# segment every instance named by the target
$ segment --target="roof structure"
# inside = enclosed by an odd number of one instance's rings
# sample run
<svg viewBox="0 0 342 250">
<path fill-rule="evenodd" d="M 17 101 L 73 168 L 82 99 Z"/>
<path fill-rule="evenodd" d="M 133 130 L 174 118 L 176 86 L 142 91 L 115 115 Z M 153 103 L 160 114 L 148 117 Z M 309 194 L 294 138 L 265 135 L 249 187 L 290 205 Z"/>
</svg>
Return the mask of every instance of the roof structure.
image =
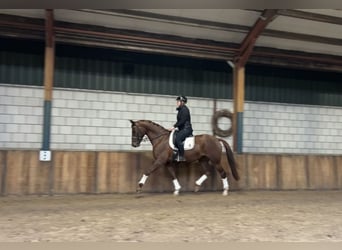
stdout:
<svg viewBox="0 0 342 250">
<path fill-rule="evenodd" d="M 96 9 L 54 9 L 54 31 L 56 42 L 111 48 L 135 51 L 221 60 L 233 62 L 242 57 L 249 63 L 265 64 L 308 69 L 342 72 L 342 10 L 322 9 L 280 9 L 268 10 L 246 9 L 110 9 L 103 10 Z M 45 34 L 45 9 L 1 9 L 0 14 L 0 36 L 36 39 L 44 40 Z"/>
</svg>

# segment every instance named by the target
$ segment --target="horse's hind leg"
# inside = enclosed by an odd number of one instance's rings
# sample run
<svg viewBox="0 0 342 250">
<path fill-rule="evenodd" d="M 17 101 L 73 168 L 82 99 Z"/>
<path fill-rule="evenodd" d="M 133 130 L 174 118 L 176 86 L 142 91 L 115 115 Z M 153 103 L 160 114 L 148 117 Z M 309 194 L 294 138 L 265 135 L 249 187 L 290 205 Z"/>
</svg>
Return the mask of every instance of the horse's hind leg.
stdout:
<svg viewBox="0 0 342 250">
<path fill-rule="evenodd" d="M 222 167 L 221 165 L 217 164 L 216 163 L 215 167 L 219 173 L 220 174 L 223 185 L 223 193 L 221 193 L 225 196 L 229 195 L 228 194 L 229 189 L 229 185 L 227 175 L 225 171 Z"/>
<path fill-rule="evenodd" d="M 210 169 L 211 165 L 209 163 L 209 159 L 207 158 L 201 158 L 199 161 L 205 173 L 195 182 L 195 192 L 197 192 L 199 191 L 202 184 L 208 177 L 210 174 Z"/>
</svg>

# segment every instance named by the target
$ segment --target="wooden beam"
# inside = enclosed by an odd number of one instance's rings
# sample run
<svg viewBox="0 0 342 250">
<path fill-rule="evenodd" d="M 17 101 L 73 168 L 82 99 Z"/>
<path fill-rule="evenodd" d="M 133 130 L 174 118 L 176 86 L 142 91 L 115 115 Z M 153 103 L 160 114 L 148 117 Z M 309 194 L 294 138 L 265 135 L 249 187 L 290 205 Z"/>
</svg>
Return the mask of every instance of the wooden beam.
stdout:
<svg viewBox="0 0 342 250">
<path fill-rule="evenodd" d="M 233 129 L 234 133 L 233 138 L 234 138 L 233 143 L 233 148 L 235 152 L 242 153 L 242 144 L 243 140 L 242 136 L 243 122 L 244 102 L 245 88 L 245 68 L 240 66 L 236 67 L 234 67 L 233 72 L 233 78 L 234 100 L 234 112 Z"/>
<path fill-rule="evenodd" d="M 278 11 L 278 14 L 284 16 L 296 18 L 308 20 L 320 22 L 333 24 L 342 25 L 342 19 L 341 17 L 333 16 L 322 14 L 314 13 L 300 10 L 288 9 L 282 9 Z"/>
<path fill-rule="evenodd" d="M 241 45 L 222 42 L 217 42 L 206 40 L 184 38 L 167 35 L 158 35 L 142 32 L 123 30 L 96 26 L 55 21 L 54 24 L 54 31 L 56 35 L 56 40 L 65 43 L 99 47 L 112 48 L 124 50 L 139 51 L 162 54 L 186 56 L 200 58 L 206 58 L 216 60 L 229 60 L 233 61 L 233 57 L 239 55 Z M 249 49 L 253 48 L 252 54 L 254 61 L 262 61 L 269 64 L 284 64 L 285 60 L 290 65 L 296 65 L 300 64 L 300 68 L 305 68 L 319 70 L 323 69 L 341 72 L 340 62 L 342 57 L 330 55 L 314 53 L 306 53 L 298 51 L 281 50 L 273 48 L 255 48 L 250 44 Z M 0 36 L 7 37 L 17 37 L 35 39 L 44 39 L 44 32 L 45 28 L 43 19 L 13 16 L 13 15 L 0 14 Z M 335 38 L 325 38 L 314 35 L 301 34 L 275 30 L 265 29 L 261 35 L 274 37 L 304 41 L 313 41 L 321 43 L 337 45 L 341 44 L 341 39 Z M 243 32 L 247 31 L 249 27 L 245 26 Z M 306 59 L 302 60 L 304 54 Z"/>
<path fill-rule="evenodd" d="M 54 40 L 54 33 L 53 35 L 54 23 L 53 10 L 49 9 L 47 9 L 46 12 L 45 28 L 46 34 L 45 39 L 46 37 L 46 45 L 47 47 L 51 47 L 55 44 L 53 44 Z"/>
<path fill-rule="evenodd" d="M 46 10 L 46 15 L 45 32 L 46 30 L 45 39 L 46 46 L 45 49 L 45 59 L 44 76 L 45 96 L 45 100 L 47 100 L 51 101 L 52 97 L 52 90 L 54 74 L 54 41 L 53 20 L 53 10 Z"/>
<path fill-rule="evenodd" d="M 234 123 L 233 130 L 234 128 L 233 147 L 234 151 L 238 153 L 243 153 L 243 114 L 244 110 L 245 88 L 245 65 L 253 51 L 254 46 L 257 39 L 260 35 L 265 29 L 268 24 L 273 20 L 277 13 L 277 10 L 271 9 L 267 9 L 262 12 L 259 18 L 255 23 L 248 34 L 241 43 L 240 48 L 238 52 L 234 58 L 233 65 L 234 63 L 233 72 L 233 89 L 234 97 L 233 95 L 234 103 Z"/>
<path fill-rule="evenodd" d="M 323 47 L 323 45 L 330 45 L 341 46 L 342 42 L 342 39 L 338 38 L 313 35 L 303 34 L 291 32 L 277 30 L 273 30 L 269 29 L 263 32 L 263 36 L 292 40 L 300 41 L 309 42 L 321 43 Z"/>
<path fill-rule="evenodd" d="M 243 67 L 246 63 L 253 50 L 253 48 L 257 39 L 264 30 L 268 24 L 269 23 L 271 22 L 276 15 L 277 14 L 277 10 L 273 9 L 267 9 L 263 11 L 258 20 L 257 20 L 248 34 L 244 39 L 241 44 L 238 52 L 234 59 L 235 64 L 238 64 Z"/>
<path fill-rule="evenodd" d="M 55 48 L 54 30 L 53 17 L 53 10 L 49 9 L 50 10 L 46 10 L 45 35 L 45 40 L 46 44 L 45 49 L 44 82 L 44 104 L 43 131 L 43 135 L 42 150 L 46 151 L 50 149 L 50 136 L 51 124 L 52 94 L 54 75 Z"/>
<path fill-rule="evenodd" d="M 238 112 L 243 112 L 244 110 L 244 103 L 245 87 L 244 89 L 245 83 L 245 68 L 243 67 L 238 67 L 234 69 L 235 79 L 234 84 L 236 87 L 236 94 L 237 100 L 235 104 L 236 104 L 235 110 Z"/>
<path fill-rule="evenodd" d="M 303 61 L 297 60 L 299 61 L 290 60 L 292 61 L 286 60 L 279 60 L 281 59 L 274 60 L 274 58 L 270 57 L 257 57 L 251 56 L 249 59 L 249 64 L 259 65 L 274 66 L 281 67 L 289 69 L 289 68 L 293 69 L 310 70 L 327 72 L 336 73 L 342 73 L 342 66 L 335 65 L 329 64 L 315 63 L 315 61 Z"/>
<path fill-rule="evenodd" d="M 254 38 L 252 38 L 250 42 L 247 46 L 245 50 L 244 50 L 242 54 L 236 62 L 237 66 L 240 67 L 244 67 L 253 51 L 253 50 L 256 40 L 255 36 Z"/>
</svg>

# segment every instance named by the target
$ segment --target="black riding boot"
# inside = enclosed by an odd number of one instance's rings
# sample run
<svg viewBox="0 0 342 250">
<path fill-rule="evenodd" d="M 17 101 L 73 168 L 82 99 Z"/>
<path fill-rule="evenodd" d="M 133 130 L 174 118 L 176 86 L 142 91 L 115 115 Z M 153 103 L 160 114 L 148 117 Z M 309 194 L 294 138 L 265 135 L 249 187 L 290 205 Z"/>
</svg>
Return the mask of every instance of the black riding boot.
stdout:
<svg viewBox="0 0 342 250">
<path fill-rule="evenodd" d="M 185 161 L 184 154 L 184 146 L 182 145 L 180 145 L 178 149 L 178 156 L 177 160 L 178 162 Z"/>
</svg>

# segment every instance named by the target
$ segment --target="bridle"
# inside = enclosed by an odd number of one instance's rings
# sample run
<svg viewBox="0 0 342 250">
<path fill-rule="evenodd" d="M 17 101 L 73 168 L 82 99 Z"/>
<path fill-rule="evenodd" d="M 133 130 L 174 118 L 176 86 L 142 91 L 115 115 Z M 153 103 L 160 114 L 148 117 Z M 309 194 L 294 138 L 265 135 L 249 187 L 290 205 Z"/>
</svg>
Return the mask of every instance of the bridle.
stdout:
<svg viewBox="0 0 342 250">
<path fill-rule="evenodd" d="M 135 126 L 136 131 L 136 135 L 132 135 L 132 140 L 136 140 L 137 144 L 137 145 L 141 145 L 140 144 L 143 139 L 145 135 L 141 132 L 140 128 L 135 124 L 131 127 L 134 128 Z"/>
<path fill-rule="evenodd" d="M 144 142 L 148 140 L 149 140 L 149 138 L 148 137 L 144 138 L 145 136 L 146 135 L 142 133 L 139 127 L 135 124 L 131 127 L 135 127 L 136 131 L 136 134 L 138 135 L 133 136 L 132 134 L 132 139 L 136 141 L 139 146 L 141 142 L 144 141 Z M 164 133 L 162 133 L 160 134 L 150 139 L 150 142 L 151 140 L 151 144 L 155 139 L 157 139 L 162 136 L 171 133 L 168 131 Z"/>
</svg>

